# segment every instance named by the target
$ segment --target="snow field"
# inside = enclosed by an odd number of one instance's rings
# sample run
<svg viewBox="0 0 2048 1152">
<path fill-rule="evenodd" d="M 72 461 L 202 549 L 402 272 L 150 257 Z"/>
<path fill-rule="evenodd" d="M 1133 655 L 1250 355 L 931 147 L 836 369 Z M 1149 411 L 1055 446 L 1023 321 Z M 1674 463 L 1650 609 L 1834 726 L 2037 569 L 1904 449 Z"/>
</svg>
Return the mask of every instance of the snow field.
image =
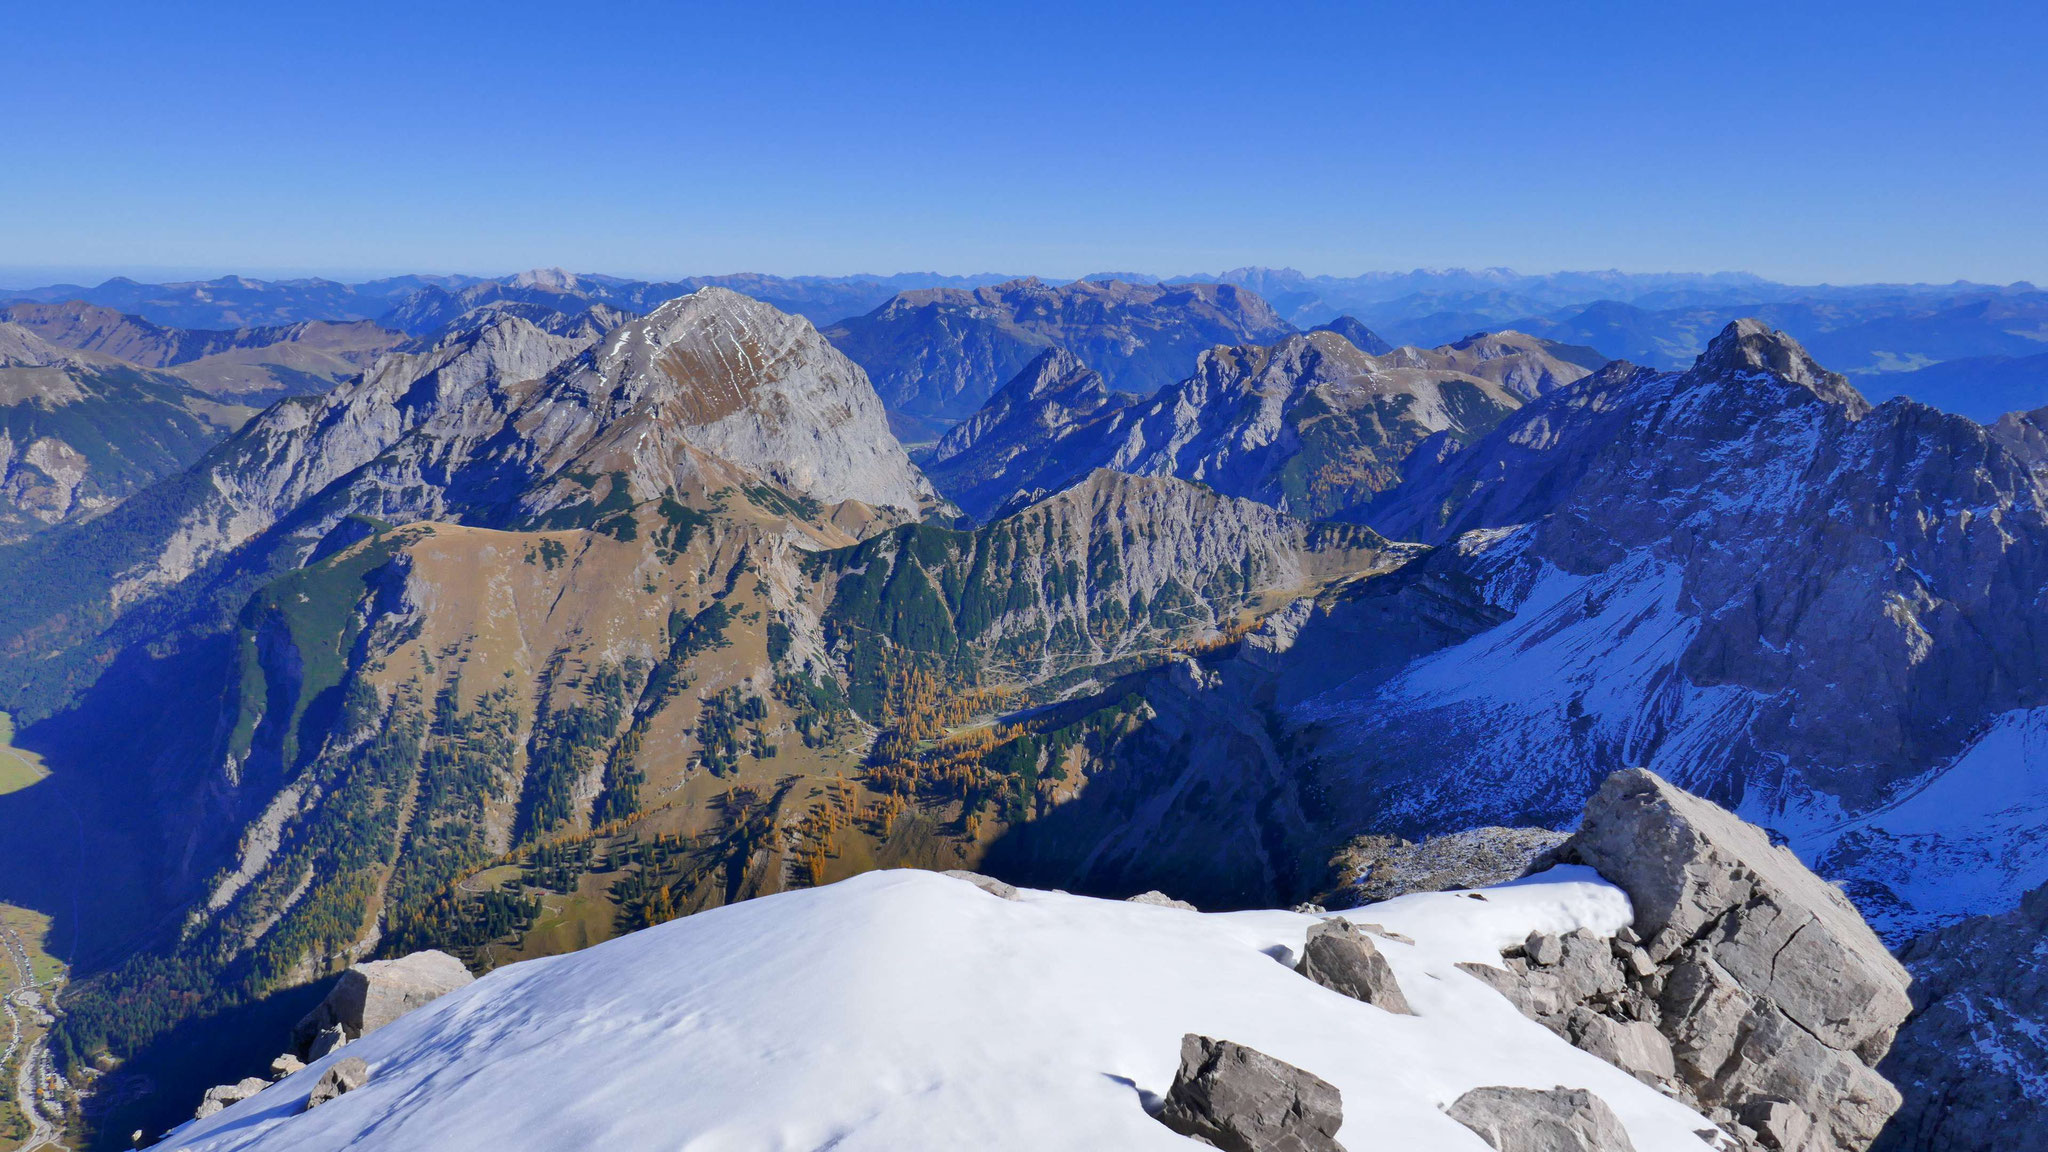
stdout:
<svg viewBox="0 0 2048 1152">
<path fill-rule="evenodd" d="M 1417 1014 L 1400 1017 L 1321 988 L 1290 970 L 1312 918 L 1282 911 L 1209 914 L 1027 890 L 1011 902 L 937 873 L 892 870 L 704 912 L 575 953 L 508 966 L 342 1050 L 247 1101 L 179 1131 L 166 1148 L 477 1152 L 814 1150 L 1056 1149 L 1176 1152 L 1197 1147 L 1146 1113 L 1170 1087 L 1184 1032 L 1242 1042 L 1332 1081 L 1342 1091 L 1348 1152 L 1484 1152 L 1486 1144 L 1440 1111 L 1465 1090 L 1485 1084 L 1587 1087 L 1615 1108 L 1642 1152 L 1699 1152 L 1703 1118 L 1536 1025 L 1455 963 L 1490 960 L 1533 930 L 1614 932 L 1630 918 L 1627 897 L 1587 869 L 1567 867 L 1478 893 L 1420 893 L 1344 914 L 1415 940 L 1379 941 Z M 369 1085 L 301 1116 L 305 1096 L 326 1066 L 345 1055 L 364 1058 L 374 1069 Z"/>
</svg>

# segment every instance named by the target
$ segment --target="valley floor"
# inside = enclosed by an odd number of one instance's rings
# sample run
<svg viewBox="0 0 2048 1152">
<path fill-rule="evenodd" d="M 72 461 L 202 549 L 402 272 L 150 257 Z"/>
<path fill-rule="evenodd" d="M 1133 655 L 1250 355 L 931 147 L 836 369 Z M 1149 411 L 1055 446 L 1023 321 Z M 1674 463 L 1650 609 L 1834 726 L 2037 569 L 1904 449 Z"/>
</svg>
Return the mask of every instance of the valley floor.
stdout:
<svg viewBox="0 0 2048 1152">
<path fill-rule="evenodd" d="M 53 1090 L 57 1083 L 47 1040 L 51 1018 L 47 1009 L 65 978 L 65 966 L 43 949 L 50 918 L 12 905 L 0 904 L 0 983 L 0 1009 L 6 1014 L 6 1040 L 0 1048 L 0 1152 L 27 1152 L 68 1147 L 61 1122 L 52 1118 L 63 1114 Z"/>
</svg>

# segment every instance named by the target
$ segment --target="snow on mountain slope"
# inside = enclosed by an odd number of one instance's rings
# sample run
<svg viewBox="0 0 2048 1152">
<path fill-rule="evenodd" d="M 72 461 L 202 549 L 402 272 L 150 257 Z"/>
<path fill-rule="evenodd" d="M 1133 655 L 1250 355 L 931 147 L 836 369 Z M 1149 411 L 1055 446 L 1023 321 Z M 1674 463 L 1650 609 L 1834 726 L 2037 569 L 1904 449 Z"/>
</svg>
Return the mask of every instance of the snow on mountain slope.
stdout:
<svg viewBox="0 0 2048 1152">
<path fill-rule="evenodd" d="M 2001 715 L 1964 752 L 1903 791 L 1902 797 L 1870 814 L 1815 834 L 1803 848 L 1825 873 L 1853 875 L 1852 893 L 1873 923 L 1894 940 L 1974 914 L 2011 910 L 2025 892 L 2048 882 L 2048 708 L 2018 709 Z"/>
<path fill-rule="evenodd" d="M 1367 674 L 1303 701 L 1292 710 L 1296 720 L 1322 727 L 1327 750 L 1360 768 L 1358 784 L 1393 825 L 1416 835 L 1503 821 L 1565 827 L 1575 820 L 1582 800 L 1614 762 L 1645 766 L 1686 788 L 1712 782 L 1729 758 L 1748 758 L 1744 728 L 1758 698 L 1738 685 L 1692 685 L 1679 668 L 1702 623 L 1684 611 L 1681 567 L 1644 549 L 1594 574 L 1573 574 L 1528 555 L 1526 531 L 1475 534 L 1460 545 L 1462 567 L 1486 581 L 1485 599 L 1514 611 L 1508 620 L 1465 641 L 1421 658 L 1384 680 Z M 1441 772 L 1447 761 L 1462 766 L 1455 775 Z"/>
<path fill-rule="evenodd" d="M 1381 944 L 1417 1014 L 1400 1017 L 1321 988 L 1290 969 L 1312 918 L 1282 911 L 1212 914 L 1024 890 L 1014 902 L 938 874 L 895 870 L 710 911 L 569 955 L 505 967 L 236 1106 L 182 1129 L 166 1147 L 191 1150 L 572 1149 L 1027 1149 L 1182 1150 L 1194 1146 L 1147 1115 L 1169 1087 L 1187 1031 L 1238 1040 L 1328 1079 L 1342 1090 L 1347 1147 L 1483 1152 L 1486 1144 L 1441 1111 L 1468 1088 L 1490 1084 L 1586 1087 L 1622 1118 L 1640 1152 L 1697 1152 L 1704 1119 L 1529 1020 L 1456 962 L 1490 961 L 1533 930 L 1616 932 L 1631 916 L 1627 897 L 1586 868 L 1563 868 L 1474 897 L 1454 892 L 1413 895 L 1346 914 L 1414 938 Z M 328 1064 L 346 1055 L 366 1059 L 374 1073 L 366 1087 L 301 1115 L 306 1095 Z"/>
<path fill-rule="evenodd" d="M 1969 915 L 2009 910 L 2030 889 L 2048 881 L 2048 708 L 2018 709 L 1999 715 L 1957 755 L 1896 790 L 1894 799 L 1860 814 L 1785 768 L 1785 758 L 1759 745 L 1749 727 L 1770 698 L 1740 684 L 1695 684 L 1684 674 L 1686 654 L 1703 622 L 1684 611 L 1684 573 L 1678 565 L 1642 549 L 1591 575 L 1572 574 L 1528 555 L 1527 531 L 1476 534 L 1460 545 L 1490 602 L 1514 608 L 1507 622 L 1419 660 L 1380 681 L 1365 676 L 1307 699 L 1293 709 L 1296 719 L 1323 726 L 1329 748 L 1351 750 L 1380 811 L 1417 833 L 1492 821 L 1531 820 L 1563 828 L 1575 819 L 1576 797 L 1599 780 L 1603 763 L 1640 764 L 1691 790 L 1709 791 L 1736 773 L 1745 783 L 1730 805 L 1746 818 L 1774 829 L 1817 871 L 1842 882 L 1879 933 L 1894 943 Z M 1384 764 L 1422 763 L 1412 774 Z M 1453 775 L 1439 769 L 1446 760 L 1465 767 Z"/>
<path fill-rule="evenodd" d="M 1512 619 L 1404 669 L 1321 690 L 1296 711 L 1324 728 L 1317 753 L 1350 768 L 1354 815 L 1387 813 L 1405 836 L 1489 824 L 1569 823 L 1580 799 L 1611 769 L 1640 764 L 1781 834 L 1824 874 L 1849 886 L 1887 937 L 2011 904 L 2048 870 L 2048 808 L 2017 729 L 2042 704 L 2048 615 L 2048 489 L 2022 459 L 1973 422 L 1900 400 L 1873 407 L 1787 336 L 1747 320 L 1727 327 L 1687 373 L 1659 373 L 1619 364 L 1531 401 L 1475 446 L 1405 484 L 1364 517 L 1384 534 L 1445 544 L 1428 571 L 1473 586 Z"/>
</svg>

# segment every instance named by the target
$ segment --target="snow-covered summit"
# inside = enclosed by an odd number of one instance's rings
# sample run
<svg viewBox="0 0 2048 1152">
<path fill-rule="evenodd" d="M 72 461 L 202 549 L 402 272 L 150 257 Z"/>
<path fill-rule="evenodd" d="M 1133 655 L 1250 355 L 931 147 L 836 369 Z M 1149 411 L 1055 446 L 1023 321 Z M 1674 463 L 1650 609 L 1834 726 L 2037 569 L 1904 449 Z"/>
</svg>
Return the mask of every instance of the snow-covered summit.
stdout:
<svg viewBox="0 0 2048 1152">
<path fill-rule="evenodd" d="M 1700 1150 L 1704 1118 L 1530 1020 L 1458 962 L 1492 963 L 1534 931 L 1616 933 L 1631 917 L 1628 897 L 1586 868 L 1562 868 L 1491 890 L 1410 895 L 1343 915 L 1388 929 L 1379 942 L 1416 1014 L 1398 1016 L 1323 988 L 1292 969 L 1313 917 L 1283 911 L 1211 914 L 1029 890 L 1008 901 L 938 873 L 893 870 L 703 913 L 569 955 L 508 966 L 176 1135 L 165 1148 L 329 1150 L 810 1149 L 1185 1149 L 1193 1146 L 1150 1116 L 1173 1080 L 1184 1033 L 1233 1039 L 1319 1075 L 1342 1090 L 1346 1147 L 1481 1152 L 1487 1145 L 1442 1109 L 1478 1085 L 1588 1088 L 1615 1110 L 1640 1152 Z M 368 1085 L 302 1114 L 305 1098 L 328 1064 L 348 1056 L 369 1062 Z"/>
</svg>

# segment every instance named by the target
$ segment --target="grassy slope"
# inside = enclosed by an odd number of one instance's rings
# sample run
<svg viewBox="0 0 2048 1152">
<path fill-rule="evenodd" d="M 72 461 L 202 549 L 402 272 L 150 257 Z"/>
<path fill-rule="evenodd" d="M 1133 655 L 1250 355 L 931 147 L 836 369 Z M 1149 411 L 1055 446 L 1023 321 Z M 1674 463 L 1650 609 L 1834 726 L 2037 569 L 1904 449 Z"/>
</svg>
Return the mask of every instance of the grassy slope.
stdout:
<svg viewBox="0 0 2048 1152">
<path fill-rule="evenodd" d="M 48 773 L 37 754 L 13 747 L 14 725 L 11 715 L 0 711 L 0 795 L 26 788 L 44 778 Z"/>
</svg>

